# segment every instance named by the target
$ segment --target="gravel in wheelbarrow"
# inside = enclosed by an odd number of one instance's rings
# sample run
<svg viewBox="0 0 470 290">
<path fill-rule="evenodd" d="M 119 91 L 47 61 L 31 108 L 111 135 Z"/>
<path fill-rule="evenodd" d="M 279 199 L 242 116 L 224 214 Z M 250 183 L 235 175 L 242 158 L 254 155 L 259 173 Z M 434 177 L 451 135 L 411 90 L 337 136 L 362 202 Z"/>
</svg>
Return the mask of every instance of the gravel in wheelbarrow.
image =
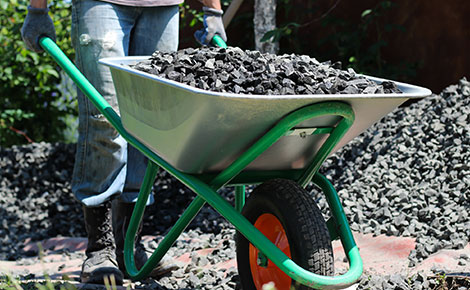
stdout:
<svg viewBox="0 0 470 290">
<path fill-rule="evenodd" d="M 199 49 L 189 48 L 174 52 L 166 52 L 156 51 L 148 60 L 140 62 L 132 67 L 138 70 L 153 74 L 163 78 L 179 82 L 201 89 L 217 92 L 225 92 L 239 94 L 274 95 L 355 94 L 368 94 L 401 93 L 395 83 L 390 81 L 384 81 L 380 85 L 355 73 L 354 69 L 341 70 L 341 63 L 328 61 L 321 63 L 315 59 L 305 55 L 286 54 L 279 56 L 272 54 L 264 54 L 257 51 L 244 50 L 235 47 L 223 48 L 204 47 Z"/>
</svg>

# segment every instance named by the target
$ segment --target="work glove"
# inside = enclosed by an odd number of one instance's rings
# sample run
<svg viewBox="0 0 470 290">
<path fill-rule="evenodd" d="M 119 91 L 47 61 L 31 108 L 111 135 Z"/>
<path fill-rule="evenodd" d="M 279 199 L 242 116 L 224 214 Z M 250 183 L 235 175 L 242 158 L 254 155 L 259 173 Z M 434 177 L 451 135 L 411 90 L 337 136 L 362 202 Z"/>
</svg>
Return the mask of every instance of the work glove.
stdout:
<svg viewBox="0 0 470 290">
<path fill-rule="evenodd" d="M 223 11 L 213 8 L 203 7 L 204 14 L 203 21 L 204 28 L 199 30 L 194 33 L 196 40 L 202 45 L 211 45 L 211 41 L 214 36 L 219 35 L 226 43 L 227 39 L 226 34 L 223 23 L 222 19 Z"/>
<path fill-rule="evenodd" d="M 39 43 L 39 38 L 42 36 L 47 36 L 55 41 L 56 39 L 55 27 L 54 26 L 52 20 L 48 14 L 49 8 L 35 8 L 28 5 L 28 13 L 24 21 L 23 25 L 21 29 L 21 34 L 22 38 L 25 43 L 27 48 L 32 51 L 37 52 L 42 52 L 43 50 Z"/>
</svg>

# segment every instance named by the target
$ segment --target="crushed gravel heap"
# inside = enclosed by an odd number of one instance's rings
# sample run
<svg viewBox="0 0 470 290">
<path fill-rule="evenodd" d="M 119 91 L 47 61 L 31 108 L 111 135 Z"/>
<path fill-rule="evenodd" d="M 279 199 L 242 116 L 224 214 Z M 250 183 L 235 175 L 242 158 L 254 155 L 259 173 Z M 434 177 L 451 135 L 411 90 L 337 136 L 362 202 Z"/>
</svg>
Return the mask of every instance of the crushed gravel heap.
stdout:
<svg viewBox="0 0 470 290">
<path fill-rule="evenodd" d="M 185 264 L 168 276 L 163 277 L 156 281 L 150 280 L 138 282 L 135 289 L 156 289 L 160 290 L 177 289 L 217 289 L 221 290 L 230 289 L 240 289 L 240 282 L 238 272 L 234 266 L 227 269 L 220 269 L 216 270 L 210 266 L 226 262 L 235 259 L 236 254 L 234 237 L 235 233 L 235 228 L 227 228 L 221 230 L 220 234 L 205 233 L 198 229 L 188 231 L 184 232 L 169 251 L 169 255 L 174 256 L 180 256 L 184 254 L 190 253 L 191 263 Z M 159 239 L 146 247 L 156 249 Z M 200 255 L 197 251 L 209 251 L 209 255 Z"/>
<path fill-rule="evenodd" d="M 8 148 L 0 148 L 0 255 L 0 259 L 16 260 L 19 256 L 20 242 L 28 238 L 38 240 L 61 235 L 70 236 L 83 235 L 84 229 L 80 216 L 80 209 L 71 192 L 70 182 L 74 159 L 75 146 L 61 144 L 33 143 L 33 144 Z"/>
<path fill-rule="evenodd" d="M 466 79 L 462 79 L 459 84 L 448 87 L 439 95 L 433 95 L 407 107 L 397 109 L 350 143 L 334 156 L 326 161 L 322 170 L 333 182 L 338 190 L 353 230 L 365 233 L 384 234 L 396 236 L 411 236 L 417 238 L 417 246 L 410 256 L 410 267 L 431 254 L 443 248 L 461 249 L 469 242 L 470 232 L 470 84 Z"/>
<path fill-rule="evenodd" d="M 450 275 L 440 271 L 436 270 L 434 275 L 427 276 L 426 274 L 420 273 L 407 277 L 403 275 L 397 274 L 382 276 L 377 275 L 375 276 L 370 276 L 364 275 L 359 284 L 357 290 L 419 290 L 432 289 L 465 290 L 470 289 L 470 276 L 466 275 L 452 274 Z"/>
<path fill-rule="evenodd" d="M 164 52 L 156 51 L 149 60 L 143 61 L 133 66 L 135 69 L 156 75 L 160 77 L 186 84 L 198 88 L 218 92 L 226 92 L 238 94 L 279 95 L 328 94 L 362 94 L 401 93 L 394 83 L 389 81 L 378 84 L 356 74 L 353 69 L 341 70 L 341 62 L 332 63 L 328 61 L 320 63 L 315 59 L 305 55 L 298 56 L 293 54 L 280 56 L 272 54 L 264 54 L 257 51 L 243 50 L 235 47 L 223 48 L 204 47 L 199 49 L 189 48 L 174 52 Z"/>
<path fill-rule="evenodd" d="M 34 241 L 59 236 L 82 237 L 86 236 L 81 207 L 74 197 L 71 191 L 71 183 L 75 151 L 75 144 L 64 144 L 35 143 L 21 146 L 13 146 L 9 148 L 0 148 L 0 260 L 15 260 L 29 253 L 21 253 L 21 242 L 28 238 Z M 158 193 L 154 192 L 155 203 L 146 208 L 144 221 L 143 234 L 159 235 L 163 233 L 174 224 L 182 212 L 196 195 L 164 171 L 160 172 L 156 182 Z M 204 207 L 188 228 L 216 234 L 228 226 L 227 221 L 209 207 Z M 229 201 L 233 201 L 233 195 L 230 188 L 220 191 Z"/>
</svg>

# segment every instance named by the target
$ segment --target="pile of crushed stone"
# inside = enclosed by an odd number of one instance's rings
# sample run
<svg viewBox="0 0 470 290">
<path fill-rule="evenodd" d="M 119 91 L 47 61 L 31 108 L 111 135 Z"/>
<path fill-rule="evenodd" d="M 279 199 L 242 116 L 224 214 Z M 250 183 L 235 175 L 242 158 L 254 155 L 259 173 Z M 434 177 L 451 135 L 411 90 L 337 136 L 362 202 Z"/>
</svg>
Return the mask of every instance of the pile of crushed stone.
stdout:
<svg viewBox="0 0 470 290">
<path fill-rule="evenodd" d="M 352 141 L 335 155 L 327 160 L 321 170 L 336 186 L 353 230 L 368 233 L 415 237 L 417 241 L 416 249 L 410 254 L 410 267 L 441 249 L 461 249 L 469 242 L 470 232 L 470 83 L 464 78 L 458 84 L 448 87 L 439 95 L 433 95 L 407 107 L 399 108 L 374 125 L 360 136 Z M 323 208 L 327 207 L 325 202 L 321 201 Z"/>
</svg>

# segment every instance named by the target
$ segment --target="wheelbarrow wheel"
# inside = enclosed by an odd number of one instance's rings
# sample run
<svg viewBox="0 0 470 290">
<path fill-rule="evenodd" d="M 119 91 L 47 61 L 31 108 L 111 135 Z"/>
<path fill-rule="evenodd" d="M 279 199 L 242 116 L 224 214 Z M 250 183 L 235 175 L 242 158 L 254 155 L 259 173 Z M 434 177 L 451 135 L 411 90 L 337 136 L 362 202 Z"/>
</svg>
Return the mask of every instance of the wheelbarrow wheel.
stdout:
<svg viewBox="0 0 470 290">
<path fill-rule="evenodd" d="M 275 179 L 264 183 L 253 190 L 244 207 L 242 213 L 251 223 L 297 264 L 306 270 L 322 275 L 333 276 L 334 272 L 333 253 L 329 233 L 324 219 L 321 212 L 307 191 L 291 180 Z M 238 270 L 243 290 L 261 289 L 264 284 L 273 282 L 277 290 L 292 289 L 312 289 L 295 281 L 282 271 L 246 239 L 241 233 L 237 232 L 236 238 Z"/>
</svg>

